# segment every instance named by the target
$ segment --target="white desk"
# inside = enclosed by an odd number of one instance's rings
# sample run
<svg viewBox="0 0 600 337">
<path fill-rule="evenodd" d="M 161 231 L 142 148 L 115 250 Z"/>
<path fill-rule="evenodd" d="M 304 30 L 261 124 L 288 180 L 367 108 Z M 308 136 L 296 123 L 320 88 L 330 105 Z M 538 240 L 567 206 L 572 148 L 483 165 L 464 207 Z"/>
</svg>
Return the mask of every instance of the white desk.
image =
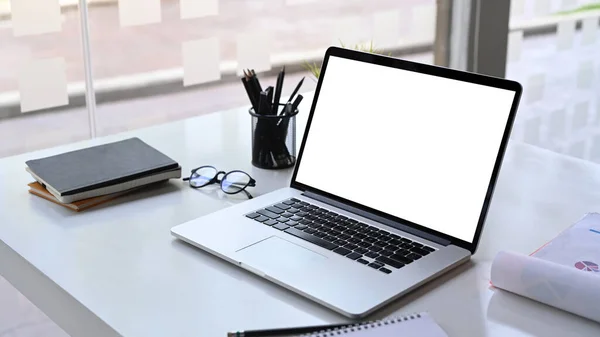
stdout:
<svg viewBox="0 0 600 337">
<path fill-rule="evenodd" d="M 176 240 L 168 233 L 171 227 L 245 199 L 226 197 L 213 189 L 192 190 L 184 183 L 177 181 L 123 198 L 110 204 L 78 214 L 28 194 L 26 184 L 32 180 L 24 169 L 26 160 L 133 136 L 137 136 L 181 163 L 185 171 L 204 164 L 214 165 L 223 170 L 238 169 L 246 170 L 259 182 L 254 194 L 261 194 L 287 185 L 292 171 L 266 171 L 253 168 L 250 163 L 250 127 L 246 109 L 239 109 L 0 160 L 0 274 L 10 282 L 73 337 L 86 336 L 164 337 L 169 336 L 222 336 L 229 330 L 290 326 L 345 321 L 343 317 Z M 522 144 L 511 144 L 501 174 L 478 252 L 470 263 L 431 283 L 376 313 L 373 318 L 380 318 L 386 315 L 428 310 L 450 336 L 600 336 L 600 325 L 510 294 L 488 289 L 490 261 L 498 250 L 505 249 L 526 253 L 531 252 L 588 211 L 597 210 L 600 203 L 600 167 L 588 163 Z"/>
</svg>

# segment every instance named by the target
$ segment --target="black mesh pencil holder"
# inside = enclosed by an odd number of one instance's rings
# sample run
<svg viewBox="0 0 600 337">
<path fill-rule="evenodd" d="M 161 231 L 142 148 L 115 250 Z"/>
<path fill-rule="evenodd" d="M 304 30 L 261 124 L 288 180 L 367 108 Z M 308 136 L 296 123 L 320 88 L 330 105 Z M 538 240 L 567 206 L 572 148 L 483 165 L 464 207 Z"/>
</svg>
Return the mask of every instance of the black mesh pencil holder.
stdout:
<svg viewBox="0 0 600 337">
<path fill-rule="evenodd" d="M 255 113 L 253 107 L 249 111 L 252 120 L 251 124 L 252 146 L 252 164 L 258 168 L 269 169 L 282 169 L 294 166 L 296 161 L 296 117 L 298 110 L 288 115 L 281 116 L 271 115 L 260 115 Z"/>
</svg>

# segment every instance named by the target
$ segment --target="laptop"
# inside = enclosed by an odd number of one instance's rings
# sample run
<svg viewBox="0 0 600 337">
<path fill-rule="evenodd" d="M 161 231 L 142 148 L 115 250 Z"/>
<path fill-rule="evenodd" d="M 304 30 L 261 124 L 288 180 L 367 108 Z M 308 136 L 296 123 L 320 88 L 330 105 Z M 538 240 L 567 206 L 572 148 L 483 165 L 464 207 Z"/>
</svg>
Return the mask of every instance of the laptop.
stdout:
<svg viewBox="0 0 600 337">
<path fill-rule="evenodd" d="M 289 186 L 174 227 L 171 232 L 177 238 L 351 318 L 363 317 L 468 260 L 477 248 L 522 91 L 517 82 L 344 49 L 332 47 L 326 53 L 294 172 Z"/>
</svg>

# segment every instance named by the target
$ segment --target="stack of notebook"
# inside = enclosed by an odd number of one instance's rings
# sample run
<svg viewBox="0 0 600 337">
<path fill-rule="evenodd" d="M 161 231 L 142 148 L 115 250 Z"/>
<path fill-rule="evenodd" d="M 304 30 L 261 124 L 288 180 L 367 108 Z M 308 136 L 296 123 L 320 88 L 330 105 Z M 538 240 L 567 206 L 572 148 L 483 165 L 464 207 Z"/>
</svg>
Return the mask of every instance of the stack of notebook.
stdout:
<svg viewBox="0 0 600 337">
<path fill-rule="evenodd" d="M 125 140 L 75 151 L 40 159 L 27 161 L 27 170 L 37 182 L 29 184 L 31 193 L 74 210 L 79 211 L 102 203 L 144 186 L 174 178 L 181 178 L 181 168 L 178 163 L 137 138 L 133 138 Z"/>
</svg>

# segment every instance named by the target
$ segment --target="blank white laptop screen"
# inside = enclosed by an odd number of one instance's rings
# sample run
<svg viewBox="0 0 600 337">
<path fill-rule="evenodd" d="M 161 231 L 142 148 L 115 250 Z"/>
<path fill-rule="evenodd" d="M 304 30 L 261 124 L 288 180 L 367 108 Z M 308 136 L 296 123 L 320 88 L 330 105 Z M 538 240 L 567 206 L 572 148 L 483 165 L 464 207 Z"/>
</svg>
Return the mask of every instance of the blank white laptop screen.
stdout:
<svg viewBox="0 0 600 337">
<path fill-rule="evenodd" d="M 465 241 L 472 242 L 515 95 L 514 91 L 501 89 L 351 60 L 331 56 L 329 60 L 296 178 L 298 182 L 415 223 Z"/>
</svg>

